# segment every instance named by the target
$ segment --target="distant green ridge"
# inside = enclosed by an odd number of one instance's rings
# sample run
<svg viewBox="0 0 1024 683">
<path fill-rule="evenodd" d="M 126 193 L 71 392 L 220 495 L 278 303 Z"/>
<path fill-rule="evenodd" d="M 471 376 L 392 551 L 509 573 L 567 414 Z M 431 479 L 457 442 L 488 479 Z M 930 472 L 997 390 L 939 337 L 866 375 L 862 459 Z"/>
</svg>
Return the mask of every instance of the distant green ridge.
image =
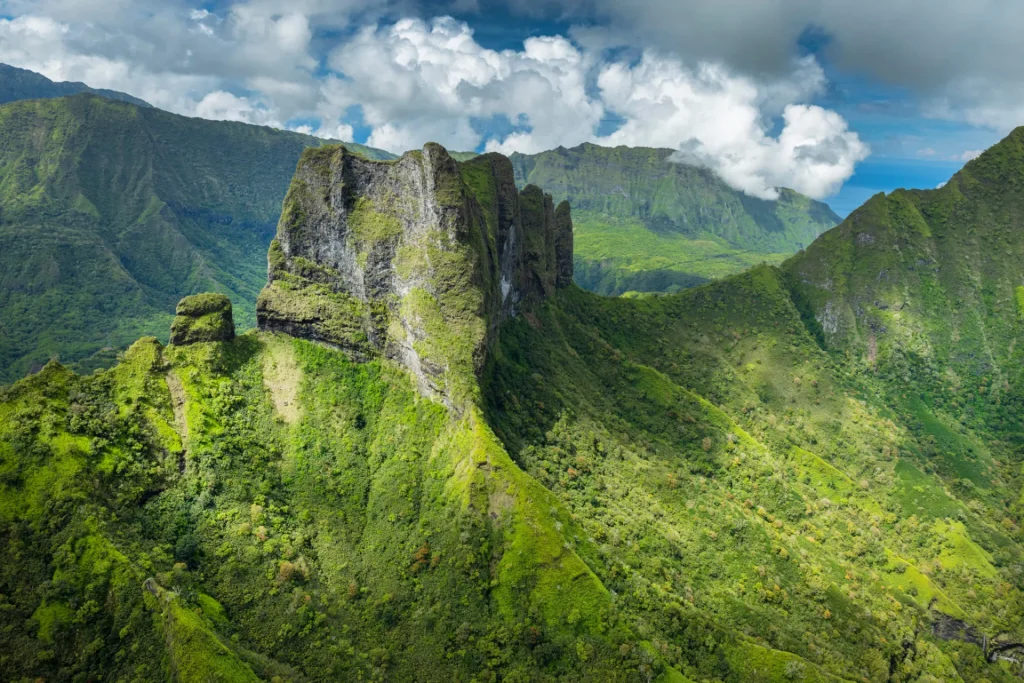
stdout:
<svg viewBox="0 0 1024 683">
<path fill-rule="evenodd" d="M 94 89 L 81 82 L 56 82 L 36 72 L 0 63 L 0 104 L 22 100 L 55 98 L 84 93 L 90 93 L 110 99 L 123 101 L 145 107 L 152 106 L 143 100 L 122 92 L 105 89 Z"/>
<path fill-rule="evenodd" d="M 258 126 L 182 117 L 158 110 L 83 94 L 65 98 L 15 102 L 0 107 L 0 304 L 0 383 L 15 380 L 55 356 L 84 370 L 112 362 L 112 349 L 123 348 L 141 335 L 153 335 L 165 340 L 175 305 L 182 296 L 201 291 L 218 291 L 232 296 L 240 331 L 255 325 L 255 299 L 266 278 L 266 254 L 288 186 L 302 149 L 327 142 L 315 137 Z M 350 143 L 348 149 L 371 158 L 391 158 L 390 153 Z"/>
<path fill-rule="evenodd" d="M 576 232 L 576 282 L 585 288 L 604 294 L 620 294 L 627 291 L 671 291 L 741 271 L 760 262 L 777 263 L 807 245 L 841 220 L 827 205 L 785 188 L 778 201 L 761 200 L 732 189 L 708 169 L 672 162 L 670 149 L 617 147 L 609 148 L 587 143 L 568 150 L 564 147 L 534 155 L 512 154 L 518 186 L 532 183 L 551 193 L 555 201 L 568 200 L 572 207 Z"/>
</svg>

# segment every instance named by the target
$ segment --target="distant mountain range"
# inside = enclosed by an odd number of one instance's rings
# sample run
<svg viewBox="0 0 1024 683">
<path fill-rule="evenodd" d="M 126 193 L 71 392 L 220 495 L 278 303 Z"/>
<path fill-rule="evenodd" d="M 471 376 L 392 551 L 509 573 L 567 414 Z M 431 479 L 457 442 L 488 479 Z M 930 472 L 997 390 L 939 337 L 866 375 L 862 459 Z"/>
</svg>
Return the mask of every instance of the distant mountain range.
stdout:
<svg viewBox="0 0 1024 683">
<path fill-rule="evenodd" d="M 106 89 L 94 89 L 81 82 L 56 82 L 38 73 L 4 64 L 0 64 L 0 104 L 21 100 L 56 98 L 83 93 L 90 93 L 114 100 L 124 101 L 143 107 L 152 107 L 149 103 L 125 93 Z"/>
<path fill-rule="evenodd" d="M 604 294 L 620 294 L 627 291 L 671 291 L 734 273 L 762 262 L 777 263 L 810 243 L 841 220 L 827 205 L 785 188 L 777 202 L 757 199 L 730 188 L 710 170 L 670 161 L 674 150 L 624 147 L 608 148 L 587 143 L 571 149 L 561 148 L 534 155 L 512 154 L 518 184 L 534 183 L 553 195 L 555 201 L 569 200 L 576 228 L 576 280 L 582 287 Z"/>
</svg>

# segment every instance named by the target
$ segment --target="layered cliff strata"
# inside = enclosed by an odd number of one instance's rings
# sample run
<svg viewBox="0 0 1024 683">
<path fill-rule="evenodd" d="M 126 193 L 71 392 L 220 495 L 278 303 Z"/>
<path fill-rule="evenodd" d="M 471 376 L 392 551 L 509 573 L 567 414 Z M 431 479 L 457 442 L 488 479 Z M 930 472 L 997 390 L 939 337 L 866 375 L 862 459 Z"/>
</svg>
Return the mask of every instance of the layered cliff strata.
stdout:
<svg viewBox="0 0 1024 683">
<path fill-rule="evenodd" d="M 415 375 L 421 391 L 457 407 L 477 392 L 476 381 L 500 322 L 572 281 L 572 221 L 567 203 L 555 207 L 550 197 L 531 185 L 518 193 L 510 160 L 498 154 L 486 154 L 460 165 L 440 145 L 430 144 L 390 162 L 371 161 L 339 147 L 309 149 L 303 154 L 285 201 L 277 235 L 269 251 L 269 281 L 256 303 L 259 328 L 323 342 L 344 349 L 359 360 L 381 353 L 402 363 Z"/>
</svg>

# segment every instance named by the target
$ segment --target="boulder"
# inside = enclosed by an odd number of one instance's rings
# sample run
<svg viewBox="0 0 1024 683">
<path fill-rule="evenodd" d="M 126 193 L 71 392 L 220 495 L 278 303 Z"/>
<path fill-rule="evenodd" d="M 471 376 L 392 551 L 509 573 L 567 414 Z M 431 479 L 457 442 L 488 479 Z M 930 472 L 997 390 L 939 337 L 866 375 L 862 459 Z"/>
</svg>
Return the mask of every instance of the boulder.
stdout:
<svg viewBox="0 0 1024 683">
<path fill-rule="evenodd" d="M 235 335 L 231 301 L 226 295 L 215 293 L 204 293 L 185 297 L 179 302 L 176 309 L 176 316 L 171 327 L 170 344 L 180 346 L 200 342 L 231 341 Z"/>
</svg>

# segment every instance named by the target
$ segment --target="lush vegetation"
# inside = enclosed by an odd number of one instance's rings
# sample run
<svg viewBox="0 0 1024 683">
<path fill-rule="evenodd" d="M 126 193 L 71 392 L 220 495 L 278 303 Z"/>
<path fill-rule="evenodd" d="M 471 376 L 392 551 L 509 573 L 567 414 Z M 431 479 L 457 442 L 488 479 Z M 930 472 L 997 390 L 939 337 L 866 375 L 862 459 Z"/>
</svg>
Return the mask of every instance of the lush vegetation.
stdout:
<svg viewBox="0 0 1024 683">
<path fill-rule="evenodd" d="M 778 265 L 790 254 L 769 254 L 737 249 L 716 238 L 693 238 L 678 232 L 658 232 L 649 229 L 640 218 L 628 217 L 623 218 L 588 211 L 573 211 L 576 251 L 574 280 L 583 288 L 603 294 L 620 294 L 628 292 L 674 292 L 733 274 L 762 263 Z"/>
<path fill-rule="evenodd" d="M 513 319 L 498 317 L 485 303 L 499 295 L 493 274 L 466 267 L 487 252 L 508 203 L 489 156 L 456 166 L 430 146 L 438 200 L 451 203 L 461 242 L 441 250 L 442 235 L 402 254 L 395 268 L 426 283 L 402 294 L 401 311 L 417 325 L 417 347 L 458 390 L 430 399 L 408 369 L 369 346 L 359 363 L 339 349 L 266 331 L 166 348 L 153 338 L 140 339 L 111 369 L 80 376 L 54 362 L 0 393 L 0 676 L 4 680 L 334 681 L 851 681 L 855 682 L 1016 681 L 1018 663 L 986 657 L 982 635 L 997 645 L 1024 641 L 1021 378 L 1020 243 L 1003 234 L 1023 224 L 1024 148 L 1020 131 L 964 169 L 950 191 L 878 198 L 782 267 L 766 265 L 676 294 L 605 298 L 573 286 L 537 289 Z M 356 245 L 392 238 L 378 200 L 358 203 Z M 996 240 L 1011 246 L 974 261 L 936 244 L 928 262 L 920 240 Z M 220 296 L 183 301 L 178 313 L 198 319 L 227 310 Z M 288 273 L 310 281 L 288 291 L 296 306 L 318 280 L 317 264 L 292 261 Z M 525 253 L 551 275 L 544 235 L 530 234 Z M 552 202 L 530 189 L 520 195 L 520 218 Z M 318 205 L 296 201 L 286 209 L 284 237 L 303 226 L 295 212 Z M 890 282 L 901 282 L 899 310 L 888 300 Z M 269 255 L 272 268 L 283 268 L 280 241 Z M 334 159 L 338 150 L 315 151 L 308 158 Z"/>
<path fill-rule="evenodd" d="M 608 148 L 586 144 L 570 149 L 561 148 L 535 155 L 512 154 L 518 185 L 533 183 L 552 194 L 556 201 L 568 200 L 573 208 L 576 232 L 575 268 L 577 284 L 589 290 L 612 295 L 630 291 L 669 292 L 742 271 L 762 262 L 775 264 L 804 247 L 841 220 L 826 205 L 789 190 L 782 190 L 779 201 L 763 201 L 731 189 L 709 170 L 672 162 L 672 150 L 622 147 Z"/>
<path fill-rule="evenodd" d="M 153 109 L 79 94 L 68 98 L 17 102 L 0 107 L 0 286 L 0 382 L 13 381 L 56 357 L 85 371 L 109 364 L 115 354 L 141 336 L 152 335 L 165 340 L 176 302 L 186 294 L 215 290 L 232 296 L 241 330 L 255 325 L 254 302 L 266 278 L 266 254 L 295 165 L 304 147 L 323 144 L 319 138 L 250 125 L 184 118 Z M 386 153 L 355 145 L 356 152 L 378 157 Z"/>
</svg>

